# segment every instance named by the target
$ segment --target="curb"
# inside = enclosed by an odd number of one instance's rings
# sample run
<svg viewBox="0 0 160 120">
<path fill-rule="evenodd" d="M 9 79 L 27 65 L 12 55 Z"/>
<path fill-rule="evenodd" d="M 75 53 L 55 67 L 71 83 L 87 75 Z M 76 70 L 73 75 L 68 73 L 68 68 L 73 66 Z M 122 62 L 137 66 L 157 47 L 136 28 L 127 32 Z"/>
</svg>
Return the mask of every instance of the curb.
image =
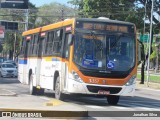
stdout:
<svg viewBox="0 0 160 120">
<path fill-rule="evenodd" d="M 155 90 L 160 90 L 160 83 L 155 83 L 149 82 L 147 86 L 147 82 L 144 82 L 144 84 L 140 84 L 140 81 L 136 81 L 136 88 L 144 88 L 149 89 L 147 88 Z"/>
</svg>

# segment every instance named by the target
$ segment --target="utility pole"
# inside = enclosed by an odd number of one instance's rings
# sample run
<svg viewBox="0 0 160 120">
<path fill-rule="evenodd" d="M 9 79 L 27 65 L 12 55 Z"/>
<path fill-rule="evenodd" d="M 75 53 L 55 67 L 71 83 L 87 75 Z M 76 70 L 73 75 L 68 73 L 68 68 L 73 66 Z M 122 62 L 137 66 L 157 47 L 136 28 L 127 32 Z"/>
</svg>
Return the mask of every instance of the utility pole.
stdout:
<svg viewBox="0 0 160 120">
<path fill-rule="evenodd" d="M 15 31 L 14 38 L 15 36 L 14 45 L 14 50 L 13 57 L 15 62 L 16 54 L 16 40 L 17 42 L 16 38 L 17 39 L 16 35 L 17 35 Z"/>
<path fill-rule="evenodd" d="M 158 39 L 158 35 L 154 36 L 156 37 L 155 43 L 156 51 L 156 55 L 157 53 L 156 58 L 156 62 L 155 73 L 159 72 L 158 71 L 159 65 L 159 54 L 158 56 L 159 50 L 159 43 L 160 43 Z"/>
<path fill-rule="evenodd" d="M 29 10 L 27 8 L 25 11 L 26 15 L 25 26 L 25 31 L 29 30 L 28 29 L 28 20 Z"/>
<path fill-rule="evenodd" d="M 145 6 L 144 15 L 144 28 L 143 32 L 145 35 L 145 26 L 146 14 L 146 10 L 147 0 L 146 0 L 145 4 L 144 8 Z"/>
<path fill-rule="evenodd" d="M 147 85 L 148 87 L 149 77 L 149 73 L 150 61 L 151 47 L 151 43 L 153 42 L 151 42 L 153 38 L 152 37 L 152 33 L 153 29 L 152 31 L 153 27 L 152 29 L 153 22 L 152 24 L 153 20 L 153 10 L 154 0 L 152 0 L 151 14 L 150 27 L 150 37 L 149 46 L 149 50 L 148 54 L 149 52 L 148 56 L 148 60 L 147 73 Z"/>
<path fill-rule="evenodd" d="M 64 9 L 62 7 L 61 14 L 62 12 L 61 16 L 62 14 L 61 19 L 63 22 L 64 18 Z"/>
<path fill-rule="evenodd" d="M 144 84 L 144 75 L 145 77 L 144 72 L 145 68 L 145 64 L 146 58 L 145 60 L 146 56 L 145 58 L 145 51 L 144 54 L 141 66 L 141 80 L 140 84 Z M 145 27 L 146 13 L 146 8 L 147 0 L 146 0 L 145 5 L 145 9 L 144 20 L 144 24 L 143 37 L 145 34 Z M 144 51 L 144 44 L 142 42 L 142 47 Z M 148 43 L 147 42 L 147 44 L 148 44 Z"/>
</svg>

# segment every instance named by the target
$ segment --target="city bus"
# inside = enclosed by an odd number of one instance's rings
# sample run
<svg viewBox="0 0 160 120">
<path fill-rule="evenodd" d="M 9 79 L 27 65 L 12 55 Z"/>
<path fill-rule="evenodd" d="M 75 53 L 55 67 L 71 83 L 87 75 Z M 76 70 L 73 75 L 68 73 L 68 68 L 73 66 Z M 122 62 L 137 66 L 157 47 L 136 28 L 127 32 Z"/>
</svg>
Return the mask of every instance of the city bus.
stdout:
<svg viewBox="0 0 160 120">
<path fill-rule="evenodd" d="M 115 105 L 118 103 L 120 96 L 133 96 L 135 91 L 135 83 L 137 71 L 138 57 L 138 43 L 136 37 L 136 26 L 132 23 L 115 20 L 111 20 L 106 18 L 73 18 L 71 19 L 67 19 L 63 21 L 48 25 L 33 29 L 23 32 L 22 36 L 22 40 L 21 51 L 18 60 L 18 78 L 20 82 L 29 85 L 30 94 L 34 95 L 37 94 L 43 94 L 45 89 L 53 90 L 55 94 L 55 98 L 61 100 L 65 99 L 68 95 L 72 95 L 74 94 L 78 95 L 99 96 L 103 96 L 107 98 L 108 104 Z"/>
</svg>

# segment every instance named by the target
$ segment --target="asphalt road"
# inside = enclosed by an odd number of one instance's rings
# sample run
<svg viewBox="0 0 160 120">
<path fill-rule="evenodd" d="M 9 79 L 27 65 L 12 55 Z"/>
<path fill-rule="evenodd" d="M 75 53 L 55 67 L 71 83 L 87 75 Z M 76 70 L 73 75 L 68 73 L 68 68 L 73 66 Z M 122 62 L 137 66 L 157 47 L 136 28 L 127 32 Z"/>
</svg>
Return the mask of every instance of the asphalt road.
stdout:
<svg viewBox="0 0 160 120">
<path fill-rule="evenodd" d="M 102 119 L 106 119 L 105 117 L 110 117 L 108 118 L 113 119 L 115 120 L 119 118 L 117 117 L 112 118 L 112 116 L 116 116 L 124 114 L 127 114 L 128 111 L 133 111 L 141 113 L 141 111 L 149 111 L 155 113 L 157 112 L 155 111 L 160 111 L 160 90 L 156 90 L 141 88 L 143 89 L 136 89 L 136 92 L 134 97 L 121 97 L 119 102 L 118 105 L 114 106 L 112 106 L 108 105 L 106 98 L 88 97 L 77 96 L 73 96 L 69 99 L 66 99 L 65 102 L 71 103 L 77 105 L 77 104 L 80 105 L 88 110 L 89 112 L 90 119 L 94 119 L 98 118 Z M 0 78 L 0 88 L 2 89 L 6 89 L 16 93 L 20 96 L 24 96 L 29 94 L 29 89 L 28 85 L 24 85 L 20 83 L 19 82 L 16 78 Z M 37 96 L 38 99 L 45 99 L 50 100 L 54 98 L 54 96 L 53 92 L 49 91 L 45 91 L 45 95 L 41 96 Z M 115 111 L 117 112 L 113 112 L 108 116 L 107 111 Z M 126 117 L 124 120 L 127 119 Z"/>
</svg>

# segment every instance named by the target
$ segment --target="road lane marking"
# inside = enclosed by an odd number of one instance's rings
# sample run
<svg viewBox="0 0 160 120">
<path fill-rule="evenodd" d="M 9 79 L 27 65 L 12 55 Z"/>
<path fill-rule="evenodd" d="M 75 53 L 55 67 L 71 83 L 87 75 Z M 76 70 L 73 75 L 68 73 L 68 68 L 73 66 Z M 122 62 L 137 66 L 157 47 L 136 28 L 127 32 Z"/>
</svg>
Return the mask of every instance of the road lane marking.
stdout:
<svg viewBox="0 0 160 120">
<path fill-rule="evenodd" d="M 50 98 L 44 97 L 38 97 L 44 100 L 50 100 Z"/>
<path fill-rule="evenodd" d="M 148 88 L 136 88 L 138 89 L 147 90 L 160 92 L 160 90 Z"/>
<path fill-rule="evenodd" d="M 83 105 L 86 107 L 96 109 L 105 109 L 105 107 L 98 106 L 92 105 Z"/>
<path fill-rule="evenodd" d="M 124 110 L 128 109 L 132 110 L 134 109 L 126 107 L 120 106 L 113 106 L 113 108 Z"/>
<path fill-rule="evenodd" d="M 149 102 L 138 100 L 130 101 L 132 100 L 120 100 L 119 103 L 122 102 L 124 102 L 129 103 L 127 102 L 132 103 L 149 103 L 147 104 L 155 103 L 159 104 L 158 99 L 157 102 L 149 101 L 151 102 Z"/>
<path fill-rule="evenodd" d="M 152 104 L 150 105 L 141 104 L 135 103 L 132 103 L 128 104 L 119 104 L 124 106 L 131 107 L 133 109 L 137 109 L 150 110 L 151 111 L 152 110 L 156 111 L 156 110 L 160 111 L 159 110 L 158 108 L 153 108 Z"/>
<path fill-rule="evenodd" d="M 159 111 L 159 109 L 152 108 L 140 107 L 134 107 L 137 109 L 141 109 L 139 110 L 143 109 L 141 110 L 153 111 Z"/>
<path fill-rule="evenodd" d="M 53 100 L 50 100 L 46 102 L 45 101 L 45 106 L 56 106 L 64 104 L 67 104 L 65 102 L 55 99 L 51 99 Z"/>
</svg>

